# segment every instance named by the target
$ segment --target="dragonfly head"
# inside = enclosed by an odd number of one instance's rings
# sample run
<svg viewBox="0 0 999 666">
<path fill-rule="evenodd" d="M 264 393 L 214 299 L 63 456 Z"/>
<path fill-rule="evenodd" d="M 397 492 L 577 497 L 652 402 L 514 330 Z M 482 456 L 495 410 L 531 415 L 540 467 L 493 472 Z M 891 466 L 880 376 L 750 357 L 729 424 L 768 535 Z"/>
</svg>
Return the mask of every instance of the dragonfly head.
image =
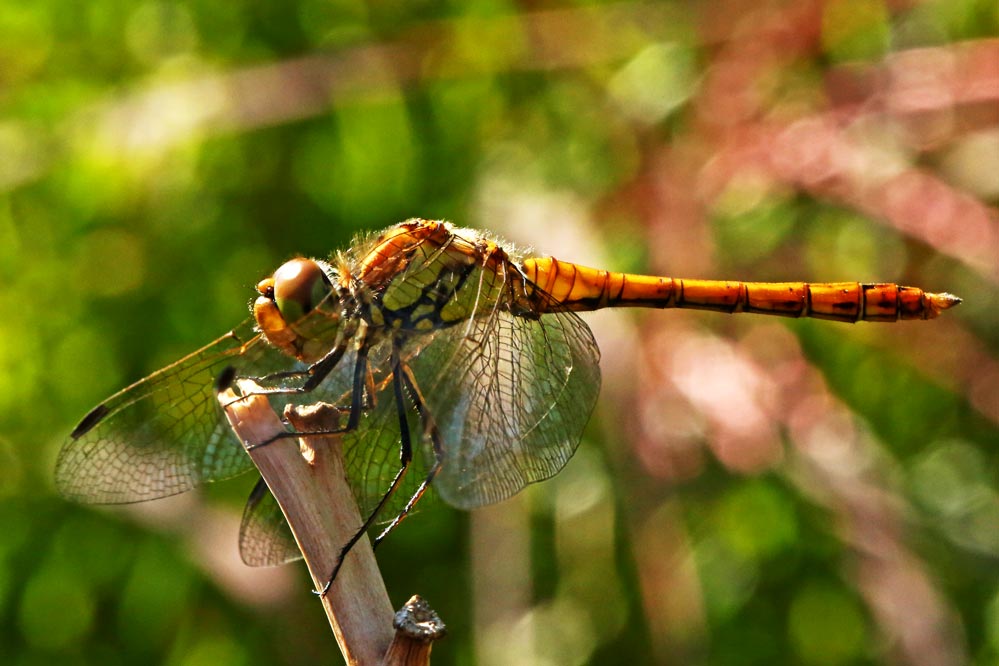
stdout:
<svg viewBox="0 0 999 666">
<path fill-rule="evenodd" d="M 264 296 L 272 299 L 284 319 L 290 323 L 296 322 L 329 298 L 333 291 L 329 277 L 317 261 L 297 257 L 285 263 L 269 278 L 258 284 L 257 288 Z"/>
<path fill-rule="evenodd" d="M 260 294 L 253 306 L 254 315 L 261 331 L 273 345 L 303 361 L 310 362 L 322 357 L 335 341 L 340 319 L 338 303 L 330 273 L 332 269 L 323 263 L 304 258 L 296 258 L 285 263 L 270 277 L 259 282 L 256 288 Z"/>
</svg>

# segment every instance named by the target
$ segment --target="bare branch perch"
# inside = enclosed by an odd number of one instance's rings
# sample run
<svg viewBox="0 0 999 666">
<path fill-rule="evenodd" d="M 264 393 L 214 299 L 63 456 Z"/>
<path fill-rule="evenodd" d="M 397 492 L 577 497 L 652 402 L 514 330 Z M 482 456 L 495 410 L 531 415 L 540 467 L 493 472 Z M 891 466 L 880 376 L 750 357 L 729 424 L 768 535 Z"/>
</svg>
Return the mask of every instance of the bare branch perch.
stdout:
<svg viewBox="0 0 999 666">
<path fill-rule="evenodd" d="M 394 625 L 396 629 L 395 637 L 387 652 L 382 666 L 423 666 L 428 665 L 433 642 L 446 636 L 446 627 L 437 614 L 420 596 L 414 595 L 395 616 Z"/>
<path fill-rule="evenodd" d="M 316 589 L 322 589 L 336 561 L 340 549 L 361 526 L 362 520 L 345 475 L 338 435 L 295 440 L 279 440 L 269 445 L 247 450 L 280 506 L 302 552 Z M 331 589 L 322 602 L 347 664 L 379 664 L 392 640 L 393 610 L 368 539 L 365 535 L 351 550 Z M 256 387 L 252 382 L 239 381 L 240 390 L 249 397 L 241 399 L 230 389 L 220 394 L 219 399 L 234 431 L 246 447 L 269 441 L 286 430 L 265 396 L 251 394 Z M 293 411 L 287 415 L 296 428 L 303 431 L 329 429 L 337 424 L 336 414 L 332 409 L 306 408 Z"/>
</svg>

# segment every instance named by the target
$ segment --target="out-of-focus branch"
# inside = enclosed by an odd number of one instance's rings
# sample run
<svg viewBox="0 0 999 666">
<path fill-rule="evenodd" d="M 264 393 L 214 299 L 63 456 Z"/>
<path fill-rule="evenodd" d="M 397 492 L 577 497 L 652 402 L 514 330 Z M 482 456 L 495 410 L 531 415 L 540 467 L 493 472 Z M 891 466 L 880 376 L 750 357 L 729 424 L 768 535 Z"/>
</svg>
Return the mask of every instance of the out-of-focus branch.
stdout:
<svg viewBox="0 0 999 666">
<path fill-rule="evenodd" d="M 815 503 L 826 508 L 835 519 L 839 536 L 850 552 L 843 562 L 844 575 L 853 579 L 900 663 L 916 666 L 953 666 L 967 662 L 966 648 L 948 600 L 935 583 L 930 568 L 919 559 L 908 542 L 904 518 L 906 499 L 893 488 L 889 458 L 853 417 L 849 409 L 829 391 L 821 374 L 809 365 L 791 333 L 775 325 L 733 344 L 689 329 L 682 332 L 657 324 L 651 337 L 637 395 L 638 413 L 652 415 L 639 421 L 636 455 L 652 473 L 675 478 L 696 473 L 703 464 L 700 452 L 683 439 L 683 433 L 668 433 L 665 439 L 656 429 L 663 419 L 663 405 L 674 405 L 678 413 L 694 412 L 706 431 L 703 437 L 718 460 L 728 468 L 745 473 L 780 466 L 788 471 L 787 479 Z M 662 556 L 641 563 L 639 575 L 645 579 L 643 589 L 653 588 L 660 582 Z M 681 613 L 685 621 L 700 612 L 701 599 L 691 596 L 680 611 L 661 604 L 652 608 L 661 615 Z M 655 533 L 642 529 L 642 539 L 683 551 L 688 546 L 675 537 L 664 542 L 658 527 Z M 722 384 L 740 410 L 727 409 L 712 388 Z M 783 449 L 782 433 L 792 445 Z M 639 543 L 636 552 L 648 550 Z"/>
<path fill-rule="evenodd" d="M 69 116 L 52 135 L 35 135 L 28 126 L 17 126 L 16 156 L 19 163 L 0 170 L 0 192 L 11 190 L 44 176 L 58 158 L 76 150 L 113 160 L 141 159 L 145 155 L 156 155 L 193 139 L 240 132 L 292 122 L 326 113 L 334 103 L 396 94 L 402 88 L 421 81 L 445 80 L 515 71 L 543 71 L 591 66 L 621 61 L 648 45 L 677 33 L 678 14 L 669 6 L 640 3 L 619 3 L 610 6 L 547 10 L 486 19 L 465 18 L 424 23 L 406 30 L 397 39 L 217 73 L 192 74 L 190 78 L 135 86 L 131 92 L 113 95 Z"/>
<path fill-rule="evenodd" d="M 984 278 L 994 282 L 999 281 L 999 266 L 994 249 L 999 243 L 999 212 L 930 173 L 898 163 L 862 142 L 852 140 L 841 119 L 834 112 L 803 118 L 789 125 L 749 124 L 732 133 L 717 148 L 710 163 L 702 174 L 701 193 L 710 200 L 741 172 L 764 174 L 776 182 L 797 187 L 812 194 L 847 204 L 923 242 L 973 269 Z"/>
</svg>

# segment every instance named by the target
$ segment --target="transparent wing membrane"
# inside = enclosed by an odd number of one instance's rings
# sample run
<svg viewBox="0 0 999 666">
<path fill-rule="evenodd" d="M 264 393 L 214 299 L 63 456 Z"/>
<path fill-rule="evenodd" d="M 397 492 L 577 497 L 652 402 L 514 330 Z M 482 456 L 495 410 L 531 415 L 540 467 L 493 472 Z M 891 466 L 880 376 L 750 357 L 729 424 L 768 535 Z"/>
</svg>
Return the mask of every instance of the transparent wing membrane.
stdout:
<svg viewBox="0 0 999 666">
<path fill-rule="evenodd" d="M 56 463 L 56 484 L 62 494 L 71 499 L 92 503 L 126 503 L 160 498 L 189 490 L 205 482 L 228 478 L 252 468 L 252 464 L 231 433 L 215 398 L 215 382 L 224 369 L 232 364 L 242 373 L 262 374 L 288 366 L 288 359 L 272 348 L 254 332 L 252 322 L 247 321 L 222 338 L 117 393 L 92 411 L 64 446 Z"/>
<path fill-rule="evenodd" d="M 254 488 L 244 510 L 239 537 L 239 550 L 243 562 L 249 566 L 274 566 L 283 564 L 302 558 L 301 553 L 279 505 L 261 478 Z"/>
<path fill-rule="evenodd" d="M 559 471 L 573 454 L 600 388 L 599 353 L 588 327 L 572 313 L 547 315 L 538 320 L 519 318 L 499 310 L 491 316 L 474 320 L 469 328 L 459 325 L 438 333 L 433 343 L 412 358 L 411 365 L 446 445 L 444 465 L 434 485 L 444 501 L 464 509 L 507 499 L 530 483 L 546 479 Z"/>
</svg>

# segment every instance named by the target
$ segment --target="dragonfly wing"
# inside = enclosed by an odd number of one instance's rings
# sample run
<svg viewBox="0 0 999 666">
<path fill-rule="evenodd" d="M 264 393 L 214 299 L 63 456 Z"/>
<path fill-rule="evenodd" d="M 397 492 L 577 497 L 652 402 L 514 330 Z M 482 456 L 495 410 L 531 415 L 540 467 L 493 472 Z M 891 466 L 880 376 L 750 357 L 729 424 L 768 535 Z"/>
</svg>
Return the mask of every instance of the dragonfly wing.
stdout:
<svg viewBox="0 0 999 666">
<path fill-rule="evenodd" d="M 241 558 L 247 566 L 276 566 L 302 558 L 301 552 L 278 504 L 264 481 L 260 478 L 252 492 L 244 510 L 240 531 L 239 545 Z"/>
<path fill-rule="evenodd" d="M 472 508 L 508 498 L 530 483 L 546 479 L 557 473 L 574 453 L 600 388 L 599 352 L 588 326 L 573 313 L 548 314 L 538 319 L 519 317 L 498 309 L 493 313 L 438 332 L 426 347 L 413 354 L 410 363 L 432 415 L 442 435 L 445 448 L 444 465 L 433 485 L 445 501 L 461 508 Z M 432 455 L 424 444 L 425 457 Z"/>
<path fill-rule="evenodd" d="M 206 482 L 227 478 L 251 469 L 253 465 L 230 430 L 215 397 L 215 384 L 223 370 L 232 366 L 240 376 L 259 376 L 279 370 L 293 369 L 294 362 L 272 347 L 254 330 L 252 320 L 248 320 L 225 336 L 115 394 L 92 411 L 75 430 L 61 450 L 56 467 L 56 485 L 66 498 L 89 503 L 124 503 L 148 500 L 180 493 Z"/>
<path fill-rule="evenodd" d="M 369 353 L 369 365 L 375 390 L 372 401 L 361 417 L 356 429 L 343 435 L 342 439 L 344 464 L 347 476 L 363 517 L 367 517 L 383 497 L 401 466 L 401 424 L 391 379 L 391 367 L 389 359 L 392 344 L 386 340 L 374 347 Z M 384 522 L 393 519 L 405 505 L 425 476 L 427 469 L 424 458 L 419 455 L 420 445 L 423 430 L 411 396 L 407 396 L 405 412 L 406 424 L 414 454 L 410 470 L 382 511 Z M 428 502 L 429 493 L 419 504 L 424 507 Z"/>
<path fill-rule="evenodd" d="M 370 350 L 368 360 L 375 389 L 374 395 L 363 394 L 365 407 L 356 429 L 341 436 L 340 443 L 348 481 L 364 518 L 373 511 L 399 469 L 399 415 L 390 384 L 385 381 L 392 373 L 388 361 L 390 345 L 386 340 Z M 244 563 L 250 566 L 274 566 L 302 558 L 302 554 L 277 502 L 261 478 L 254 488 L 244 510 L 239 539 L 239 551 Z M 276 408 L 289 403 L 309 403 L 323 401 L 345 409 L 349 407 L 353 390 L 368 390 L 352 387 L 357 351 L 350 349 L 337 366 L 316 389 L 307 395 L 272 396 L 271 401 Z M 385 521 L 391 520 L 402 508 L 422 478 L 423 470 L 411 473 L 384 510 Z M 406 411 L 411 433 L 420 431 L 414 428 L 417 421 L 415 408 L 410 405 Z"/>
</svg>

